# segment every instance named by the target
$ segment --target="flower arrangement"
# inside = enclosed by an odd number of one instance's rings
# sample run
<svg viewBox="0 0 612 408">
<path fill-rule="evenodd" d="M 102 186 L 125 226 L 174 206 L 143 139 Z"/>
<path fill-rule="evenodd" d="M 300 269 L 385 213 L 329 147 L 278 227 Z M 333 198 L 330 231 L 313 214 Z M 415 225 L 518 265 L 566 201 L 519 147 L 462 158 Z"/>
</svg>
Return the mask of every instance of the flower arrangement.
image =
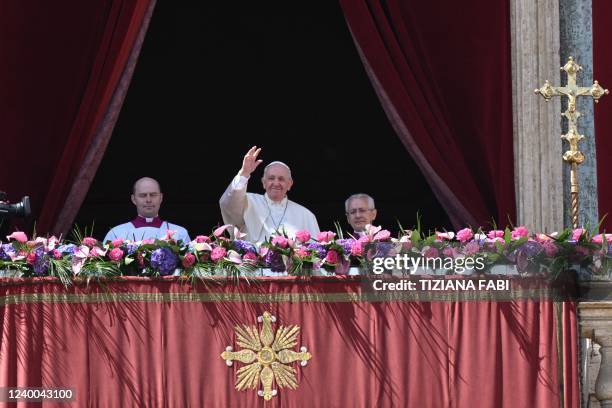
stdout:
<svg viewBox="0 0 612 408">
<path fill-rule="evenodd" d="M 119 239 L 102 243 L 91 237 L 77 237 L 76 242 L 65 242 L 55 237 L 29 237 L 20 230 L 7 236 L 7 243 L 0 242 L 0 269 L 22 277 L 55 276 L 67 285 L 77 276 L 87 279 L 127 275 L 154 276 L 180 275 L 198 279 L 214 276 L 250 276 L 257 268 L 269 268 L 275 272 L 287 272 L 291 275 L 308 276 L 321 269 L 333 274 L 346 274 L 350 265 L 366 267 L 376 257 L 404 254 L 414 258 L 438 258 L 443 261 L 472 258 L 481 258 L 487 269 L 497 265 L 515 265 L 519 273 L 537 273 L 555 277 L 576 264 L 593 275 L 610 276 L 612 272 L 612 234 L 595 234 L 581 228 L 548 234 L 531 234 L 524 226 L 486 231 L 479 229 L 464 228 L 456 232 L 438 231 L 426 236 L 418 229 L 401 231 L 398 237 L 392 237 L 389 231 L 369 225 L 361 236 L 345 238 L 341 232 L 323 231 L 313 238 L 308 231 L 298 231 L 293 238 L 278 232 L 258 247 L 243 239 L 245 235 L 232 225 L 225 225 L 214 230 L 210 236 L 198 235 L 193 241 L 186 243 L 174 239 L 172 230 L 162 239 L 133 242 Z"/>
</svg>

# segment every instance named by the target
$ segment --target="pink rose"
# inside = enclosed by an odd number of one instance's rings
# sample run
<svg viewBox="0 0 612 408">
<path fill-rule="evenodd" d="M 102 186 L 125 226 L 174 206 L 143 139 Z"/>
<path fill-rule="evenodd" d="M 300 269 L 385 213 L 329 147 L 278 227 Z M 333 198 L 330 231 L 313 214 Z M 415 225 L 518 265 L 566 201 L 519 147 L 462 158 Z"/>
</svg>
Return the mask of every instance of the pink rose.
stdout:
<svg viewBox="0 0 612 408">
<path fill-rule="evenodd" d="M 552 241 L 549 240 L 542 243 L 542 246 L 547 257 L 554 257 L 558 252 L 558 248 L 556 244 Z"/>
<path fill-rule="evenodd" d="M 390 233 L 388 230 L 382 230 L 380 231 L 374 235 L 373 240 L 374 241 L 383 241 L 389 239 L 391 234 Z"/>
<path fill-rule="evenodd" d="M 426 247 L 423 247 L 421 252 L 424 257 L 427 258 L 436 258 L 439 256 L 439 252 L 437 248 L 428 246 L 424 246 Z"/>
<path fill-rule="evenodd" d="M 335 264 L 339 263 L 340 259 L 340 257 L 337 251 L 333 250 L 329 250 L 325 258 L 325 261 L 330 264 Z"/>
<path fill-rule="evenodd" d="M 271 243 L 282 248 L 286 248 L 288 245 L 289 244 L 288 239 L 283 236 L 279 235 L 273 237 Z"/>
<path fill-rule="evenodd" d="M 458 241 L 462 242 L 466 242 L 470 240 L 474 235 L 472 230 L 469 228 L 464 228 L 457 232 L 456 236 Z"/>
<path fill-rule="evenodd" d="M 226 249 L 222 247 L 215 247 L 212 251 L 211 255 L 211 259 L 215 262 L 225 257 L 227 253 Z"/>
<path fill-rule="evenodd" d="M 502 230 L 492 230 L 488 232 L 487 237 L 493 240 L 495 240 L 495 238 L 503 238 L 505 234 L 506 233 Z"/>
<path fill-rule="evenodd" d="M 27 242 L 27 235 L 23 232 L 19 231 L 16 231 L 11 234 L 12 235 L 7 236 L 7 240 L 15 239 L 16 240 L 19 242 L 23 243 Z"/>
<path fill-rule="evenodd" d="M 62 254 L 61 252 L 57 250 L 53 250 L 53 258 L 58 260 L 62 258 Z"/>
<path fill-rule="evenodd" d="M 438 239 L 439 240 L 451 240 L 453 239 L 455 235 L 454 232 L 443 232 L 445 233 L 440 232 L 436 232 L 436 236 Z"/>
<path fill-rule="evenodd" d="M 604 237 L 605 235 L 605 239 L 608 244 L 612 242 L 612 234 L 598 234 L 592 238 L 592 242 L 598 244 L 602 244 L 603 242 Z"/>
<path fill-rule="evenodd" d="M 196 261 L 196 258 L 194 254 L 192 253 L 187 253 L 184 257 L 182 261 L 182 264 L 183 268 L 187 269 L 194 265 Z"/>
<path fill-rule="evenodd" d="M 34 264 L 37 258 L 35 252 L 31 252 L 27 254 L 26 258 L 26 262 L 29 264 Z"/>
<path fill-rule="evenodd" d="M 119 247 L 123 245 L 124 241 L 124 240 L 119 238 L 117 239 L 112 240 L 112 246 L 115 247 Z"/>
<path fill-rule="evenodd" d="M 114 248 L 109 252 L 108 257 L 113 261 L 119 261 L 123 258 L 124 254 L 124 252 L 119 248 Z"/>
<path fill-rule="evenodd" d="M 197 235 L 195 239 L 196 243 L 207 243 L 211 241 L 209 237 L 207 236 L 201 235 Z"/>
<path fill-rule="evenodd" d="M 247 253 L 243 255 L 243 261 L 246 262 L 254 264 L 257 263 L 257 258 L 258 260 L 257 254 L 253 252 L 247 252 Z"/>
<path fill-rule="evenodd" d="M 295 236 L 298 241 L 302 243 L 305 243 L 311 239 L 311 235 L 310 235 L 309 231 L 303 230 L 301 230 L 296 232 Z"/>
<path fill-rule="evenodd" d="M 528 229 L 524 226 L 515 227 L 511 234 L 512 239 L 515 240 L 524 237 L 528 237 L 529 233 Z"/>
<path fill-rule="evenodd" d="M 330 231 L 323 231 L 325 232 L 320 232 L 317 236 L 317 241 L 322 242 L 329 242 L 333 240 L 335 238 L 336 234 Z"/>
<path fill-rule="evenodd" d="M 351 247 L 351 255 L 356 256 L 362 256 L 363 254 L 363 247 L 361 242 L 357 241 L 353 243 Z"/>
<path fill-rule="evenodd" d="M 91 237 L 86 237 L 82 239 L 82 244 L 87 246 L 91 248 L 91 247 L 95 246 L 98 242 L 95 238 Z"/>
<path fill-rule="evenodd" d="M 572 233 L 572 237 L 571 239 L 575 241 L 578 241 L 582 235 L 586 232 L 585 229 L 579 228 L 575 229 L 574 229 Z"/>
</svg>

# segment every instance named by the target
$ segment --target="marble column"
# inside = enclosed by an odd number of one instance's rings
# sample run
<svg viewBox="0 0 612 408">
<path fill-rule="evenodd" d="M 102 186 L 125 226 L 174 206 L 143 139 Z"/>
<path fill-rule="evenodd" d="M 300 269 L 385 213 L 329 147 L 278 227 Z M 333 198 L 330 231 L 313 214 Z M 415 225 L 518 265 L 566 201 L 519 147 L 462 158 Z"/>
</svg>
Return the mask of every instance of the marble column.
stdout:
<svg viewBox="0 0 612 408">
<path fill-rule="evenodd" d="M 560 57 L 559 66 L 563 66 L 567 61 L 569 56 L 573 56 L 575 61 L 582 66 L 582 70 L 577 74 L 577 85 L 582 86 L 591 86 L 593 82 L 593 46 L 592 23 L 592 0 L 559 0 L 560 36 Z M 580 97 L 577 103 L 577 109 L 582 115 L 578 122 L 579 133 L 585 135 L 585 139 L 578 146 L 585 156 L 585 160 L 578 168 L 580 191 L 579 198 L 580 208 L 579 225 L 597 226 L 598 222 L 597 182 L 593 102 L 591 97 Z M 569 186 L 570 171 L 569 166 L 564 163 L 563 169 L 564 191 L 564 205 L 565 209 L 564 220 L 566 226 L 571 226 L 571 206 Z M 567 120 L 563 119 L 562 124 L 562 133 L 567 132 Z M 553 83 L 553 85 L 566 84 L 566 77 L 564 72 L 561 78 L 561 83 Z M 567 104 L 566 97 L 562 102 L 562 110 L 566 110 Z M 564 142 L 563 151 L 567 150 L 567 143 Z M 603 98 L 602 103 L 612 103 Z"/>
<path fill-rule="evenodd" d="M 594 396 L 602 408 L 612 408 L 612 302 L 580 302 L 578 306 L 579 315 L 580 335 L 583 338 L 589 338 L 600 346 L 599 353 L 601 356 L 601 361 L 598 372 L 586 377 L 595 377 L 596 379 L 594 386 Z M 590 388 L 589 384 L 583 384 L 584 387 Z M 607 284 L 612 288 L 612 282 Z"/>
<path fill-rule="evenodd" d="M 515 185 L 518 223 L 527 226 L 531 231 L 546 232 L 558 231 L 563 228 L 563 207 L 562 160 L 560 116 L 561 108 L 559 98 L 555 98 L 547 103 L 533 93 L 534 89 L 539 87 L 548 79 L 554 84 L 558 84 L 560 80 L 559 0 L 510 0 L 511 20 L 513 92 L 513 116 L 515 171 Z"/>
</svg>

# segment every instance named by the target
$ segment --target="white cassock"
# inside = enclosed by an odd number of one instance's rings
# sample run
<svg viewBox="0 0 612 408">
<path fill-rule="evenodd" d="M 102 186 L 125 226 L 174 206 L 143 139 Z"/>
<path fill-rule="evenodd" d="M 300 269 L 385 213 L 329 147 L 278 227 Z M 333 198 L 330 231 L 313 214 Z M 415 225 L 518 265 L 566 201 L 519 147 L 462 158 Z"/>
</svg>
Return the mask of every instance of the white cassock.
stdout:
<svg viewBox="0 0 612 408">
<path fill-rule="evenodd" d="M 120 238 L 121 239 L 133 241 L 140 241 L 146 239 L 160 239 L 165 238 L 168 230 L 176 231 L 172 238 L 176 240 L 181 240 L 185 243 L 191 242 L 186 229 L 178 225 L 163 221 L 158 217 L 152 218 L 138 217 L 127 223 L 113 227 L 106 235 L 103 242 Z"/>
<path fill-rule="evenodd" d="M 254 243 L 259 243 L 265 240 L 277 231 L 285 231 L 289 237 L 295 237 L 296 231 L 307 230 L 314 238 L 320 231 L 316 218 L 313 213 L 304 207 L 290 200 L 286 197 L 280 202 L 274 202 L 266 195 L 247 193 L 248 178 L 237 175 L 232 181 L 220 199 L 220 207 L 224 223 L 236 225 L 242 232 L 247 234 L 246 239 Z"/>
</svg>

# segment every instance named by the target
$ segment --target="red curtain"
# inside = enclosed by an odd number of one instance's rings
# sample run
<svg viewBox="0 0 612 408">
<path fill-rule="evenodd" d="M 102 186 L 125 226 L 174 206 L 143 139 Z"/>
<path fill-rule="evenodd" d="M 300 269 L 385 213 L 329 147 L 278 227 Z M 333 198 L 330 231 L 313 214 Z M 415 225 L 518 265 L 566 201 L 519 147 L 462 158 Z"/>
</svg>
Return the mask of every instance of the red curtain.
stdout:
<svg viewBox="0 0 612 408">
<path fill-rule="evenodd" d="M 612 94 L 603 98 L 600 103 L 595 106 L 595 130 L 596 136 L 598 199 L 599 213 L 600 217 L 607 216 L 603 226 L 607 232 L 612 232 L 612 171 L 610 171 L 610 163 L 612 159 Z M 594 79 L 598 80 L 605 88 L 612 89 L 612 56 L 610 52 L 609 41 L 612 34 L 609 22 L 612 20 L 612 2 L 605 0 L 593 0 L 592 6 L 593 22 L 593 66 Z"/>
<path fill-rule="evenodd" d="M 39 234 L 52 231 L 55 220 L 64 205 L 74 179 L 79 172 L 95 135 L 106 113 L 135 41 L 151 0 L 113 0 L 73 1 L 60 3 L 3 2 L 0 6 L 0 61 L 0 120 L 3 169 L 0 173 L 0 190 L 6 191 L 13 202 L 26 194 L 32 198 L 36 229 Z"/>
<path fill-rule="evenodd" d="M 265 406 L 254 390 L 238 392 L 233 388 L 240 362 L 229 368 L 219 356 L 230 345 L 237 351 L 235 325 L 259 326 L 255 320 L 267 310 L 277 318 L 273 331 L 280 325 L 300 325 L 300 333 L 294 351 L 305 345 L 313 356 L 306 367 L 295 366 L 299 385 L 296 390 L 282 388 L 268 406 L 299 407 L 407 407 L 457 408 L 496 407 L 578 408 L 576 311 L 574 303 L 556 303 L 546 284 L 513 280 L 510 296 L 494 302 L 494 292 L 467 292 L 464 301 L 450 301 L 462 295 L 431 292 L 420 301 L 410 300 L 410 293 L 380 294 L 364 293 L 358 281 L 339 278 L 307 282 L 292 278 L 243 282 L 238 285 L 209 284 L 195 289 L 178 281 L 130 278 L 127 282 L 81 285 L 67 289 L 48 280 L 0 281 L 0 386 L 37 386 L 72 387 L 76 393 L 75 406 L 212 406 Z"/>
<path fill-rule="evenodd" d="M 425 176 L 455 226 L 467 225 L 489 225 L 493 218 L 500 226 L 515 218 L 515 204 L 513 166 L 512 102 L 510 47 L 510 17 L 508 1 L 477 0 L 468 2 L 445 2 L 443 7 L 436 1 L 409 2 L 396 0 L 339 0 L 348 24 L 367 71 L 390 120 L 399 136 Z"/>
</svg>

